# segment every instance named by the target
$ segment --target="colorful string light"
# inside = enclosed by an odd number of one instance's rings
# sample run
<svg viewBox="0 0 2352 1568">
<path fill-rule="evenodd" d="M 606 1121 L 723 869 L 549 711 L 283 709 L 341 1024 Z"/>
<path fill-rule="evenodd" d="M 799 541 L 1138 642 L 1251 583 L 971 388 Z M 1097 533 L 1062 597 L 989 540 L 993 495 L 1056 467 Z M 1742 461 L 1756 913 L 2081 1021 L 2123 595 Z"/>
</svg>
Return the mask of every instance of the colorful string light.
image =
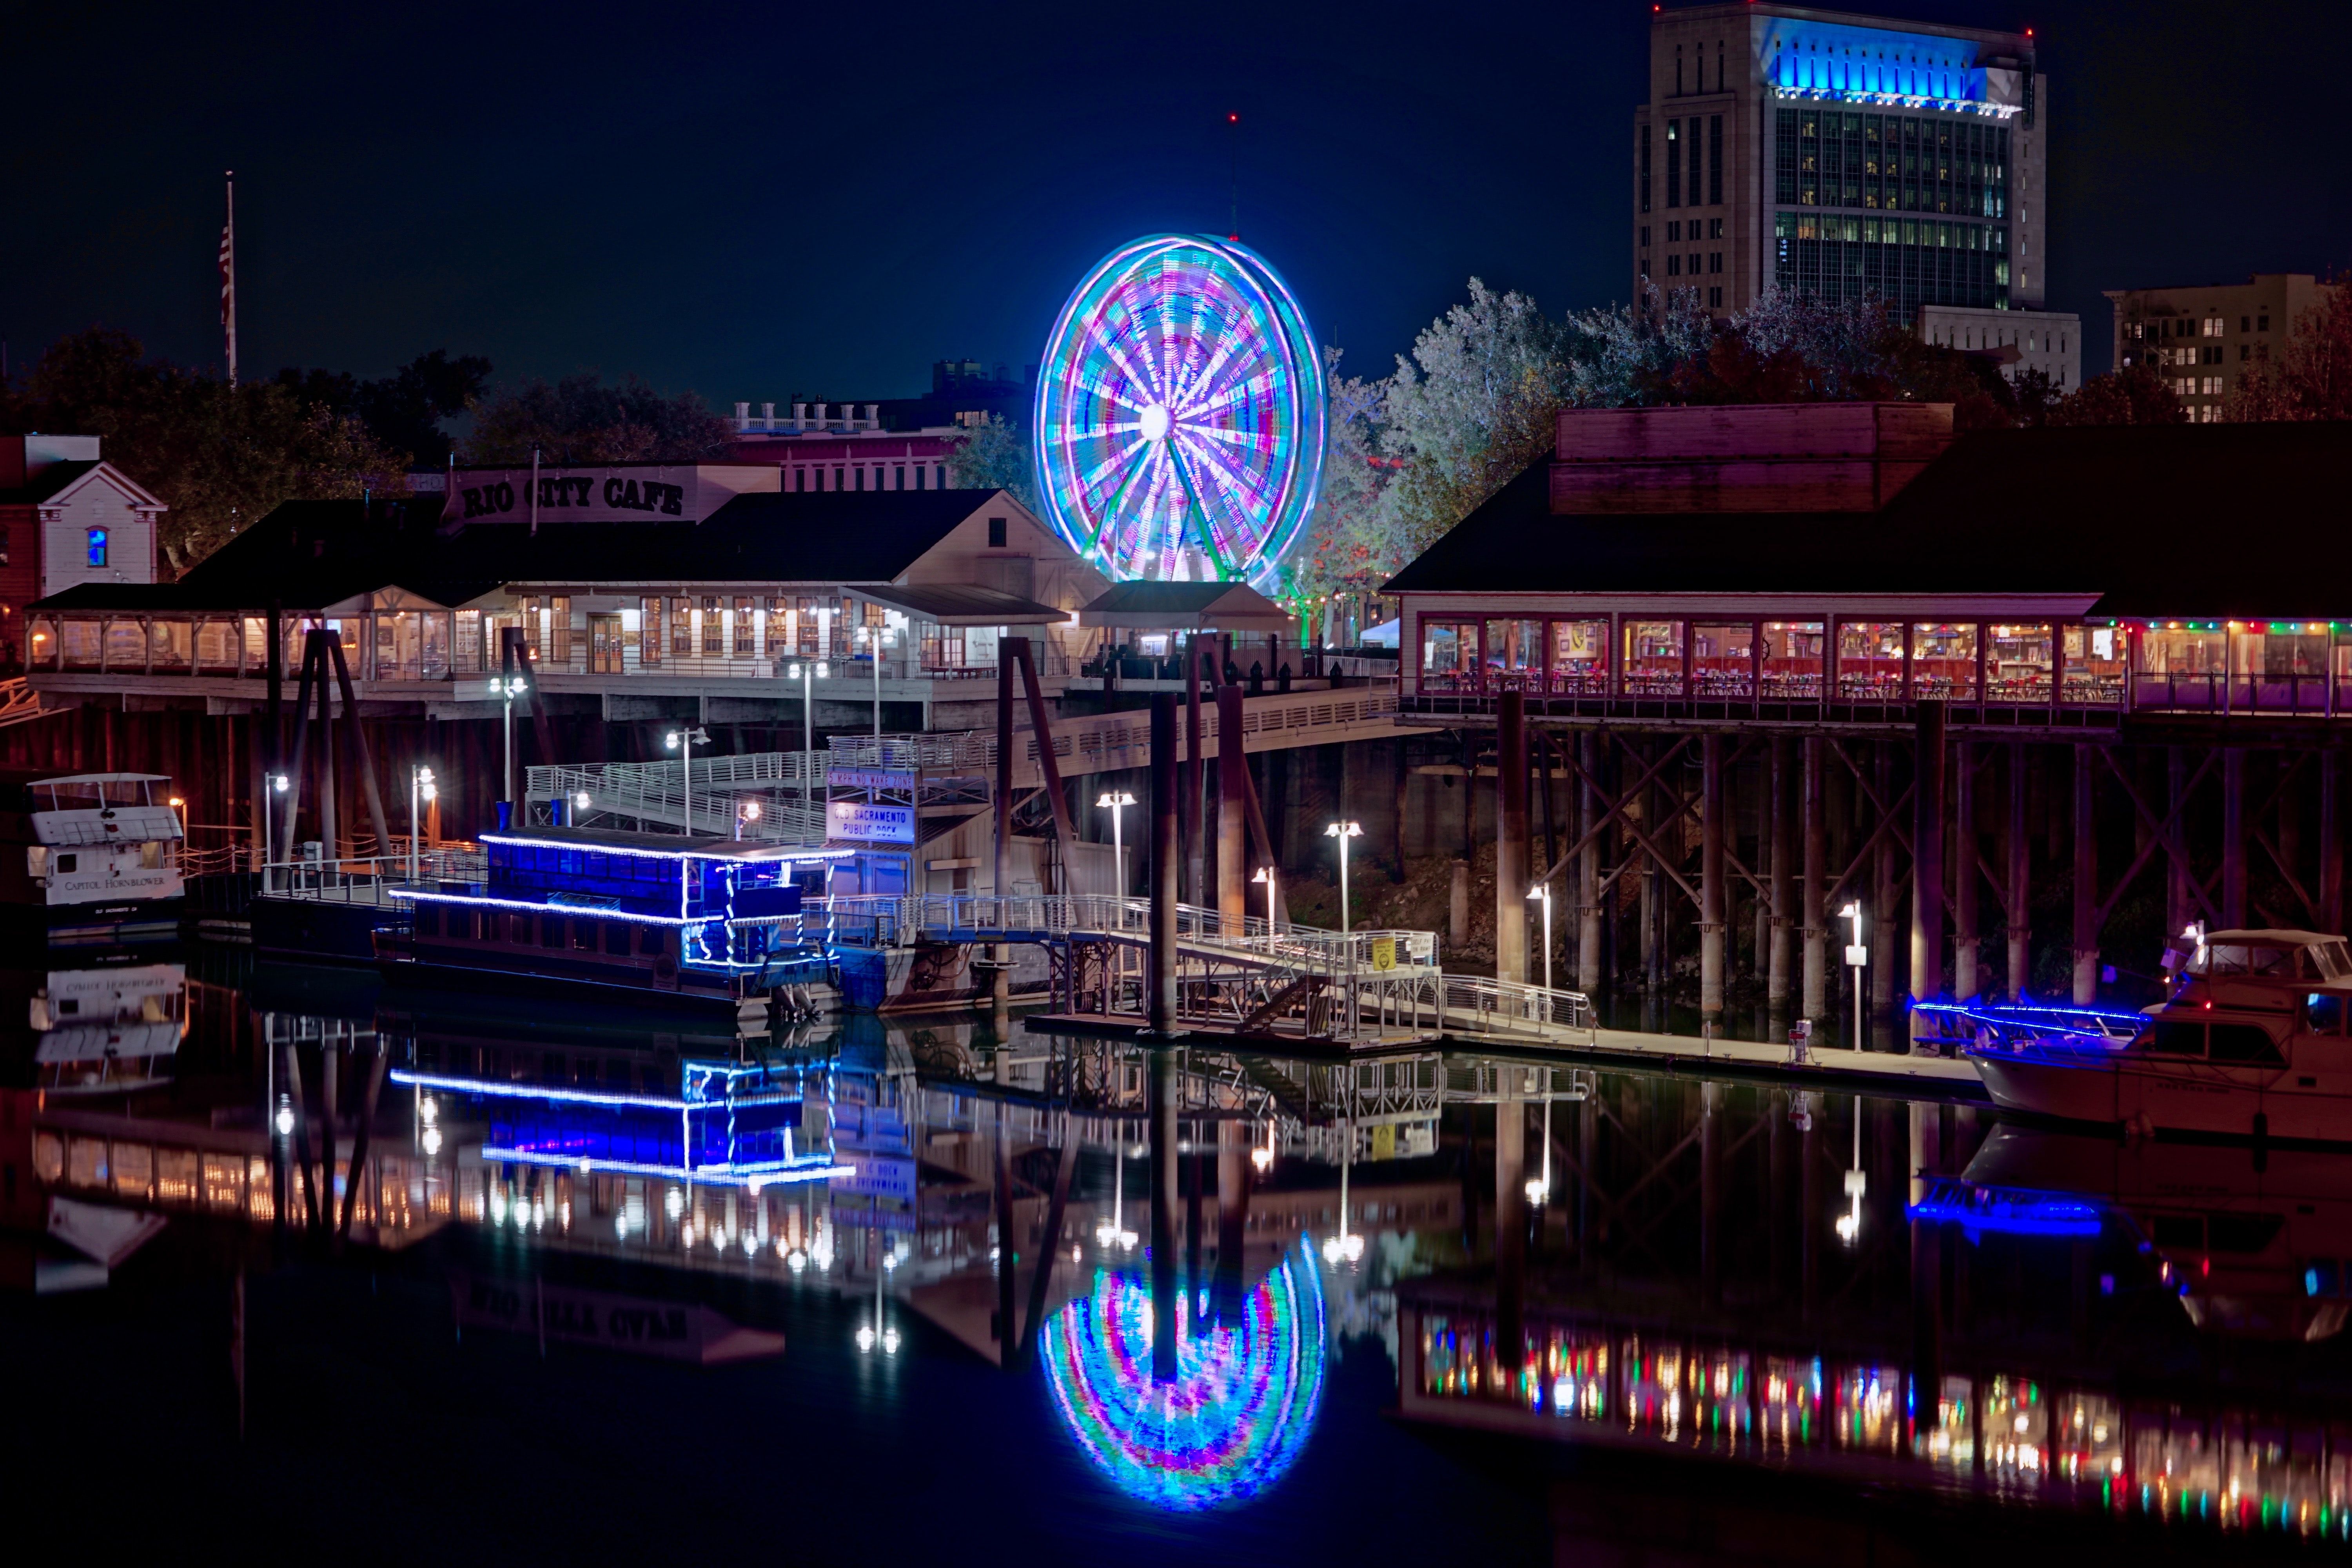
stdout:
<svg viewBox="0 0 2352 1568">
<path fill-rule="evenodd" d="M 1246 1295 L 1238 1320 L 1194 1331 L 1180 1300 L 1178 1374 L 1162 1383 L 1151 1377 L 1152 1310 L 1149 1288 L 1133 1278 L 1097 1271 L 1093 1295 L 1071 1301 L 1045 1324 L 1042 1352 L 1053 1396 L 1081 1448 L 1120 1490 L 1152 1506 L 1174 1511 L 1193 1511 L 1247 1500 L 1270 1485 L 1294 1462 L 1314 1424 L 1324 1382 L 1325 1309 L 1312 1241 L 1305 1239 Z"/>
<path fill-rule="evenodd" d="M 1123 245 L 1091 268 L 1063 308 L 1046 343 L 1033 413 L 1039 494 L 1051 524 L 1069 544 L 1115 579 L 1249 581 L 1265 586 L 1316 503 L 1324 458 L 1328 411 L 1321 353 L 1290 289 L 1265 260 L 1237 241 L 1164 234 Z"/>
</svg>

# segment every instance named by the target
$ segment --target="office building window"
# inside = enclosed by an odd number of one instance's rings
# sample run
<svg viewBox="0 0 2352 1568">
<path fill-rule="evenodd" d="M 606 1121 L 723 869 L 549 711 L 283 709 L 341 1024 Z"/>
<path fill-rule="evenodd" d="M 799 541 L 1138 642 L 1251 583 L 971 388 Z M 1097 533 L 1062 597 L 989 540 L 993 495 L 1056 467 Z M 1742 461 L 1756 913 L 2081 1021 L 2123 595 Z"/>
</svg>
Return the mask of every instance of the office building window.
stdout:
<svg viewBox="0 0 2352 1568">
<path fill-rule="evenodd" d="M 1709 252 L 1707 271 L 1712 275 L 1723 272 L 1723 252 Z"/>
<path fill-rule="evenodd" d="M 1708 290 L 1708 303 L 1711 308 L 1720 308 L 1723 303 L 1724 289 L 1720 287 L 1711 287 Z"/>
<path fill-rule="evenodd" d="M 1638 230 L 1638 245 L 1645 250 L 1650 245 L 1650 228 L 1646 226 L 1641 226 Z"/>
<path fill-rule="evenodd" d="M 1665 206 L 1670 209 L 1681 206 L 1681 121 L 1670 119 L 1666 123 L 1666 171 Z"/>
<path fill-rule="evenodd" d="M 1639 140 L 1639 209 L 1644 215 L 1652 209 L 1652 146 L 1651 127 L 1645 123 L 1641 129 Z"/>
<path fill-rule="evenodd" d="M 1708 154 L 1707 163 L 1708 205 L 1721 205 L 1723 201 L 1723 115 L 1709 116 L 1708 132 Z M 1719 59 L 1718 71 L 1718 91 L 1722 89 L 1722 68 Z"/>
<path fill-rule="evenodd" d="M 1672 254 L 1667 257 L 1666 271 L 1668 277 L 1679 277 L 1681 272 L 1681 258 L 1679 254 Z"/>
<path fill-rule="evenodd" d="M 1681 239 L 1681 224 L 1677 222 L 1669 222 L 1666 226 L 1666 238 L 1669 243 L 1678 243 Z"/>
</svg>

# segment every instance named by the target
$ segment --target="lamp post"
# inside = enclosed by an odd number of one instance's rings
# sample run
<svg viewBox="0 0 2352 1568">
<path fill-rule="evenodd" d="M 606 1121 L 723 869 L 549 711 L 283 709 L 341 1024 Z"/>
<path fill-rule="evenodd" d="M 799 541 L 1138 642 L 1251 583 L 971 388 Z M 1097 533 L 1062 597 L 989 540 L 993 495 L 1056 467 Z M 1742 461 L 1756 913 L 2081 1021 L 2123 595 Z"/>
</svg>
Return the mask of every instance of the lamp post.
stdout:
<svg viewBox="0 0 2352 1568">
<path fill-rule="evenodd" d="M 762 814 L 760 801 L 753 800 L 744 804 L 738 815 L 735 826 L 735 837 L 739 842 L 742 837 L 746 825 L 758 823 Z"/>
<path fill-rule="evenodd" d="M 1276 880 L 1273 868 L 1269 865 L 1262 865 L 1252 877 L 1253 883 L 1264 885 L 1265 889 L 1267 933 L 1270 952 L 1275 942 L 1276 920 Z"/>
<path fill-rule="evenodd" d="M 1859 900 L 1852 900 L 1838 911 L 1839 918 L 1850 920 L 1852 926 L 1852 941 L 1845 950 L 1845 963 L 1853 970 L 1854 985 L 1854 1048 L 1858 1051 L 1864 1049 L 1864 968 L 1867 963 L 1867 950 L 1864 941 L 1864 916 Z"/>
<path fill-rule="evenodd" d="M 1552 901 L 1549 882 L 1541 882 L 1528 891 L 1528 900 L 1540 903 L 1542 913 L 1544 988 L 1548 993 L 1553 989 L 1552 918 Z"/>
<path fill-rule="evenodd" d="M 504 763 L 503 766 L 504 797 L 510 804 L 516 800 L 512 736 L 512 708 L 514 700 L 529 689 L 528 684 L 520 674 L 509 677 L 493 677 L 490 683 L 492 696 L 500 699 L 503 704 L 503 719 Z"/>
<path fill-rule="evenodd" d="M 667 749 L 680 751 L 682 754 L 685 830 L 688 836 L 693 835 L 691 780 L 691 749 L 694 744 L 709 744 L 709 737 L 705 730 L 698 726 L 689 729 L 669 731 L 666 737 Z"/>
<path fill-rule="evenodd" d="M 1096 804 L 1097 807 L 1110 810 L 1113 816 L 1116 896 L 1123 899 L 1127 896 L 1128 883 L 1124 871 L 1123 845 L 1123 810 L 1136 804 L 1135 796 L 1126 791 L 1106 791 L 1100 795 Z"/>
<path fill-rule="evenodd" d="M 801 752 L 799 783 L 803 816 L 798 832 L 804 837 L 813 804 L 812 767 L 814 755 L 813 705 L 813 681 L 815 671 L 814 661 L 803 659 L 788 667 L 788 678 L 798 679 L 803 687 L 803 746 Z"/>
<path fill-rule="evenodd" d="M 1362 836 L 1360 824 L 1353 820 L 1327 825 L 1326 836 L 1338 840 L 1342 931 L 1346 952 L 1348 1026 L 1351 1037 L 1355 1031 L 1357 1011 L 1360 1001 L 1355 982 L 1356 954 L 1352 935 L 1349 868 L 1349 847 L 1350 840 Z M 1345 1188 L 1345 1167 L 1343 1163 L 1343 1194 Z"/>
<path fill-rule="evenodd" d="M 271 803 L 266 802 L 262 813 L 265 836 L 264 868 L 262 888 L 265 892 L 270 889 L 271 878 L 268 868 L 275 861 L 274 810 Z M 289 788 L 289 781 L 288 774 L 278 773 L 268 775 L 268 782 L 272 795 L 284 795 Z"/>
<path fill-rule="evenodd" d="M 410 839 L 408 860 L 408 881 L 413 887 L 420 880 L 420 802 L 431 802 L 438 793 L 433 771 L 429 766 L 411 765 Z"/>
</svg>

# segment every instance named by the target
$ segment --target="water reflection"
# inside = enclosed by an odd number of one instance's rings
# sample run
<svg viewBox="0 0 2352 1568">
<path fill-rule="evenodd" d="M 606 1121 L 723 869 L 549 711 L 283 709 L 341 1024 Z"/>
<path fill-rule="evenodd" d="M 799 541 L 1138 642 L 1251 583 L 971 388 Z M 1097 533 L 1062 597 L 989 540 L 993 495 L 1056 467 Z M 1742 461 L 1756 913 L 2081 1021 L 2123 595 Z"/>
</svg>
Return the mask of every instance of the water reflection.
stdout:
<svg viewBox="0 0 2352 1568">
<path fill-rule="evenodd" d="M 1066 1306 L 1045 1328 L 1044 1363 L 1057 1409 L 1089 1459 L 1125 1492 L 1158 1508 L 1190 1510 L 1253 1498 L 1288 1469 L 1312 1428 L 1321 1402 L 1327 1334 L 1321 1277 L 1311 1239 L 1302 1238 L 1266 1278 L 1251 1289 L 1233 1320 L 1198 1323 L 1193 1302 L 1178 1297 L 1179 1370 L 1174 1380 L 1155 1380 L 1150 1370 L 1154 1309 L 1149 1288 L 1131 1276 L 1097 1271 L 1092 1293 Z"/>
<path fill-rule="evenodd" d="M 1154 1149 L 1150 1057 L 1138 1047 L 1048 1038 L 979 1018 L 888 1026 L 869 1016 L 755 1036 L 405 994 L 195 980 L 180 1000 L 107 1004 L 114 1021 L 180 1038 L 170 1073 L 117 1073 L 115 1093 L 39 1079 L 40 1046 L 20 1041 L 8 1124 L 28 1130 L 40 1192 L 207 1228 L 240 1263 L 325 1257 L 335 1237 L 466 1285 L 469 1322 L 528 1332 L 548 1309 L 499 1283 L 569 1273 L 547 1299 L 600 1324 L 658 1294 L 721 1304 L 734 1326 L 791 1292 L 839 1292 L 847 1308 L 829 1348 L 894 1388 L 950 1342 L 989 1367 L 990 1387 L 1045 1386 L 1057 1451 L 1083 1455 L 1106 1505 L 1190 1512 L 1268 1499 L 1333 1445 L 1339 1357 L 1386 1354 L 1405 1421 L 1671 1459 L 1695 1455 L 1879 1488 L 2339 1538 L 2352 1531 L 2352 1365 L 2342 1332 L 2352 1265 L 2352 1155 L 2078 1138 L 2002 1124 L 1976 1108 L 1432 1052 L 1340 1063 L 1188 1051 L 1172 1058 L 1173 1148 Z M 1158 1205 L 1179 1286 L 1155 1302 L 1147 1253 Z M 1155 1382 L 1149 1353 L 1163 1312 L 1177 1324 L 1176 1376 Z"/>
</svg>

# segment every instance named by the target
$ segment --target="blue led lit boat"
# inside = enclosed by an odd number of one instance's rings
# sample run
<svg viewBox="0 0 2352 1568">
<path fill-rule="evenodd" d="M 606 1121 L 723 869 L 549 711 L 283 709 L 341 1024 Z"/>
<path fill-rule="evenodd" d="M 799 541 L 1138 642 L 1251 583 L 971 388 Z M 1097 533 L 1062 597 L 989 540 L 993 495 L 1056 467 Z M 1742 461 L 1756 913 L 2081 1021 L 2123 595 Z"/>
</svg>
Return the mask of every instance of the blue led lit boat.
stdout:
<svg viewBox="0 0 2352 1568">
<path fill-rule="evenodd" d="M 483 835 L 485 878 L 478 883 L 444 882 L 392 890 L 412 911 L 404 928 L 377 931 L 378 953 L 389 975 L 413 982 L 530 985 L 732 1009 L 761 1002 L 781 987 L 820 983 L 828 973 L 822 929 L 802 914 L 803 895 L 823 891 L 825 869 L 841 852 L 669 835 L 547 826 Z"/>
<path fill-rule="evenodd" d="M 2139 1131 L 2352 1142 L 2352 952 L 2343 937 L 2275 929 L 2205 932 L 2194 927 L 2166 959 L 2178 982 L 2168 1000 L 2146 1010 L 2126 1040 L 2066 1028 L 2005 1035 L 1989 1028 L 1967 1050 L 1996 1105 L 2006 1110 Z"/>
</svg>

